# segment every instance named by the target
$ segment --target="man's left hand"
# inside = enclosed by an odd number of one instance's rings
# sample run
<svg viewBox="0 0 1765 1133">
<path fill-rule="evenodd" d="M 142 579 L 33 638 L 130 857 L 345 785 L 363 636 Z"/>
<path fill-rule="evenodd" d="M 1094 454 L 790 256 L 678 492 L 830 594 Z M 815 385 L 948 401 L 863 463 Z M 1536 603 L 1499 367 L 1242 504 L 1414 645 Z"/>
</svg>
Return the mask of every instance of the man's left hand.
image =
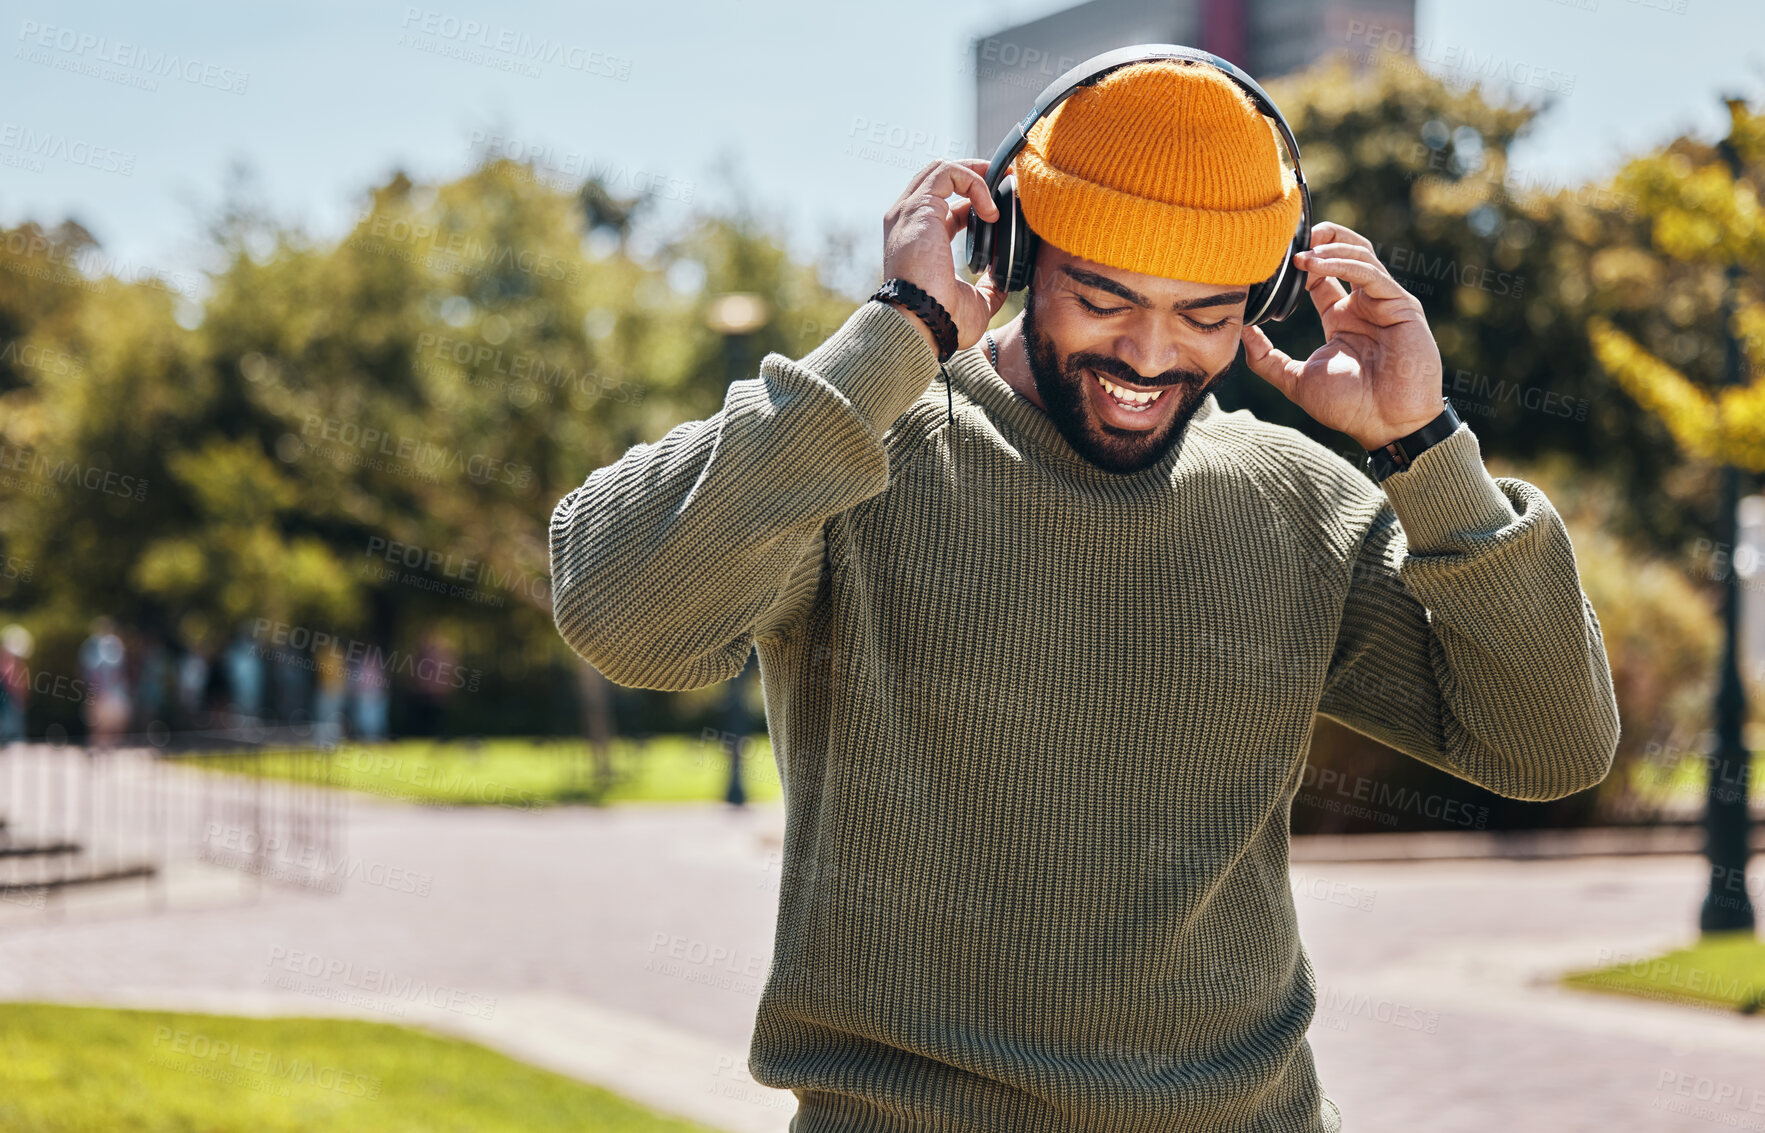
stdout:
<svg viewBox="0 0 1765 1133">
<path fill-rule="evenodd" d="M 1369 451 L 1422 428 L 1442 412 L 1443 367 L 1438 347 L 1426 322 L 1420 300 L 1396 283 L 1365 237 L 1340 224 L 1325 221 L 1312 227 L 1310 251 L 1295 254 L 1294 266 L 1309 273 L 1306 288 L 1320 316 L 1327 340 L 1302 363 L 1277 349 L 1259 327 L 1245 327 L 1242 339 L 1247 364 L 1318 422 L 1352 437 Z M 1354 285 L 1347 291 L 1339 279 Z"/>
</svg>

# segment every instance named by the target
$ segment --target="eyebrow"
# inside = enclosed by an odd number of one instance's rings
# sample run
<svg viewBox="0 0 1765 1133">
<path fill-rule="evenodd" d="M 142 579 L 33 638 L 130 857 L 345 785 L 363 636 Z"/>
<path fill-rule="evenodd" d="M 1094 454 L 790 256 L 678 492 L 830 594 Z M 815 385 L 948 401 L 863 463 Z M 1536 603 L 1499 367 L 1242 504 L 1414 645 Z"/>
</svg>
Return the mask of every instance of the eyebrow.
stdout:
<svg viewBox="0 0 1765 1133">
<path fill-rule="evenodd" d="M 1154 305 L 1149 299 L 1121 283 L 1102 275 L 1064 263 L 1060 270 L 1078 283 L 1102 290 L 1142 307 L 1150 307 Z M 1183 311 L 1234 304 L 1247 298 L 1247 291 L 1235 290 L 1172 303 L 1172 310 Z"/>
</svg>

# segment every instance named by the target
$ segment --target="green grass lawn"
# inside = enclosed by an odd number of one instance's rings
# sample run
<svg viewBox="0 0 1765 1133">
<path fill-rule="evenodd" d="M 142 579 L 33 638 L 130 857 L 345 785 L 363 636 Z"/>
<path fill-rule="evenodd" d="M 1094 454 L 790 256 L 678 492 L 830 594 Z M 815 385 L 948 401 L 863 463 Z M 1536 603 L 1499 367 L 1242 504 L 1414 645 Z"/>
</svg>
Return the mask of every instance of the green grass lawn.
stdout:
<svg viewBox="0 0 1765 1133">
<path fill-rule="evenodd" d="M 722 800 L 728 773 L 728 751 L 721 745 L 689 735 L 670 735 L 642 741 L 615 739 L 612 746 L 614 776 L 604 792 L 591 789 L 589 747 L 577 739 L 490 738 L 481 742 L 410 740 L 368 746 L 345 743 L 326 757 L 311 749 L 178 757 L 216 771 L 259 771 L 274 778 L 321 782 L 391 798 L 447 805 L 496 805 L 528 807 L 567 803 L 698 802 Z M 1631 770 L 1639 791 L 1649 800 L 1699 802 L 1703 798 L 1705 770 L 1700 760 L 1686 759 L 1671 769 L 1643 761 Z M 774 801 L 782 796 L 770 739 L 760 732 L 743 745 L 744 783 L 751 801 Z M 1765 801 L 1765 752 L 1757 755 L 1751 778 L 1752 798 Z"/>
<path fill-rule="evenodd" d="M 289 1133 L 293 1131 L 533 1133 L 589 1129 L 614 1133 L 710 1133 L 699 1125 L 659 1115 L 602 1089 L 536 1068 L 471 1043 L 388 1024 L 331 1019 L 257 1018 L 76 1007 L 30 1003 L 0 1003 L 0 1129 L 37 1133 Z"/>
<path fill-rule="evenodd" d="M 346 744 L 325 755 L 309 749 L 177 757 L 191 764 L 222 772 L 254 771 L 275 778 L 320 782 L 386 797 L 443 805 L 495 805 L 525 808 L 563 803 L 674 802 L 722 800 L 728 780 L 728 749 L 693 736 L 662 736 L 641 743 L 623 739 L 612 741 L 613 777 L 604 792 L 592 789 L 590 750 L 584 742 L 571 740 L 489 739 L 479 743 L 408 740 L 369 746 Z M 750 801 L 771 801 L 782 797 L 775 759 L 769 740 L 762 733 L 743 746 L 743 783 Z"/>
<path fill-rule="evenodd" d="M 1567 986 L 1667 1001 L 1727 1008 L 1746 1014 L 1765 1012 L 1765 944 L 1750 929 L 1707 934 L 1696 944 L 1655 957 L 1632 957 L 1610 966 L 1567 973 L 1561 981 Z"/>
</svg>

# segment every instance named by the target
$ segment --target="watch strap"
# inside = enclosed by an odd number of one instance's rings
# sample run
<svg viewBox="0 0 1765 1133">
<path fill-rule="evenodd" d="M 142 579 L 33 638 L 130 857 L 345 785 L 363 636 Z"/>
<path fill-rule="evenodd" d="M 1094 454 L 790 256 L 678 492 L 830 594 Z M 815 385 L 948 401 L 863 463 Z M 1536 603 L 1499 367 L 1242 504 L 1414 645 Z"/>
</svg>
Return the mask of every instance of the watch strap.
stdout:
<svg viewBox="0 0 1765 1133">
<path fill-rule="evenodd" d="M 1427 424 L 1415 431 L 1368 452 L 1366 464 L 1375 482 L 1382 482 L 1394 473 L 1408 468 L 1421 453 L 1451 436 L 1462 422 L 1448 398 L 1442 396 L 1443 411 Z"/>
</svg>

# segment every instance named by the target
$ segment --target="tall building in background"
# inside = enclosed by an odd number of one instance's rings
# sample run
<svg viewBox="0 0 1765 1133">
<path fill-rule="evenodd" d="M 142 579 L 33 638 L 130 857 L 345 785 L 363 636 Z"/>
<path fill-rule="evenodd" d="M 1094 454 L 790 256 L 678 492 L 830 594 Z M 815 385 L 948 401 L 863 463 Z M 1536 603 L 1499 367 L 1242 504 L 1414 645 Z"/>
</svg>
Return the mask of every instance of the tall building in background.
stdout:
<svg viewBox="0 0 1765 1133">
<path fill-rule="evenodd" d="M 1045 85 L 1084 59 L 1113 48 L 1143 42 L 1175 43 L 1202 48 L 1237 64 L 1260 82 L 1304 67 L 1335 50 L 1363 58 L 1372 50 L 1404 51 L 1414 31 L 1415 0 L 1092 0 L 1086 3 L 976 39 L 971 62 L 977 82 L 975 124 L 978 156 L 989 157 L 1008 129 L 1026 113 Z"/>
</svg>

